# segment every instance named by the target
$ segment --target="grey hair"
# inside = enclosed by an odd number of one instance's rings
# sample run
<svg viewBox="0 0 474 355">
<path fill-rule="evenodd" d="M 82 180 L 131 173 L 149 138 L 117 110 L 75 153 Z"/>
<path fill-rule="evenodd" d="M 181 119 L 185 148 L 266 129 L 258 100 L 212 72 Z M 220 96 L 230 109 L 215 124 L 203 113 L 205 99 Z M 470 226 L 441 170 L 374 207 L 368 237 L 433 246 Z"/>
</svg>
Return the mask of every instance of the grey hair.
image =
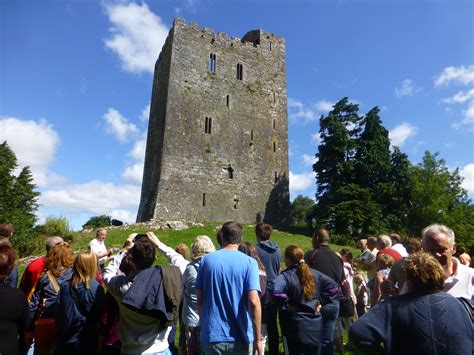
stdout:
<svg viewBox="0 0 474 355">
<path fill-rule="evenodd" d="M 392 242 L 389 236 L 385 235 L 379 235 L 377 239 L 383 242 L 385 246 L 385 248 L 390 248 L 392 246 Z"/>
<path fill-rule="evenodd" d="M 57 236 L 52 236 L 54 237 L 49 237 L 46 241 L 46 252 L 47 252 L 51 249 L 57 244 L 63 242 L 63 240 L 61 237 Z"/>
<path fill-rule="evenodd" d="M 198 236 L 197 236 L 195 241 L 192 245 L 191 247 L 192 251 L 192 256 L 193 258 L 197 258 L 209 253 L 215 251 L 215 247 L 211 240 L 208 236 L 204 235 L 200 235 Z"/>
<path fill-rule="evenodd" d="M 446 235 L 448 240 L 448 243 L 452 249 L 455 243 L 455 236 L 454 231 L 450 228 L 444 225 L 440 224 L 433 224 L 426 227 L 422 230 L 422 242 L 425 243 L 425 239 L 431 236 L 432 235 L 439 234 L 441 233 Z"/>
</svg>

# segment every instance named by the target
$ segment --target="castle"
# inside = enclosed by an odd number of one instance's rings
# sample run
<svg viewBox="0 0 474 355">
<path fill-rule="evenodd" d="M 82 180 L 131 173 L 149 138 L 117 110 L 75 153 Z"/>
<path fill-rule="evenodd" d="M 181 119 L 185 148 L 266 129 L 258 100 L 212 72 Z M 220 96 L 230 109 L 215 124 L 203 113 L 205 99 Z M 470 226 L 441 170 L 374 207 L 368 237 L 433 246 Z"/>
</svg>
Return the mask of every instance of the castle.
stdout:
<svg viewBox="0 0 474 355">
<path fill-rule="evenodd" d="M 137 221 L 181 219 L 203 221 L 223 221 L 232 220 L 249 223 L 260 219 L 275 225 L 286 224 L 289 213 L 288 142 L 287 94 L 286 88 L 285 43 L 283 38 L 261 30 L 250 31 L 241 39 L 201 28 L 195 24 L 186 24 L 183 20 L 176 18 L 156 63 L 154 77 L 141 197 Z"/>
</svg>

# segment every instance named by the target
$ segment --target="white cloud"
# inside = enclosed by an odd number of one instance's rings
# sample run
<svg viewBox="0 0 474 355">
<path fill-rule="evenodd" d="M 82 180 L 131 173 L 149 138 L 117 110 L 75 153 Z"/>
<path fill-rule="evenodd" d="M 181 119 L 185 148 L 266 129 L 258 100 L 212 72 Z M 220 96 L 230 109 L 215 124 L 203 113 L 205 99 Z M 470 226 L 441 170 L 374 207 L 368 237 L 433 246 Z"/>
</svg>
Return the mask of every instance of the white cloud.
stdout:
<svg viewBox="0 0 474 355">
<path fill-rule="evenodd" d="M 462 112 L 464 116 L 462 120 L 458 122 L 452 123 L 452 127 L 456 129 L 463 129 L 467 128 L 469 132 L 470 131 L 474 130 L 474 100 L 473 100 L 469 102 L 468 106 L 465 111 L 464 109 Z"/>
<path fill-rule="evenodd" d="M 411 124 L 406 122 L 402 122 L 402 123 L 398 125 L 393 129 L 389 131 L 389 138 L 391 142 L 392 146 L 395 146 L 402 147 L 406 140 L 416 135 L 417 131 L 417 127 L 416 127 Z"/>
<path fill-rule="evenodd" d="M 168 28 L 162 21 L 162 19 L 151 11 L 146 3 L 137 4 L 132 2 L 127 4 L 120 3 L 106 4 L 104 7 L 111 25 L 109 29 L 112 36 L 105 40 L 105 45 L 119 56 L 122 63 L 122 68 L 126 71 L 137 73 L 146 72 L 153 73 L 155 62 L 168 34 Z"/>
<path fill-rule="evenodd" d="M 460 83 L 466 85 L 474 81 L 474 65 L 472 65 L 467 67 L 467 68 L 463 66 L 457 67 L 450 66 L 443 69 L 442 73 L 437 76 L 434 80 L 434 84 L 436 87 L 446 85 L 451 82 L 455 82 Z"/>
<path fill-rule="evenodd" d="M 141 186 L 143 175 L 144 162 L 147 136 L 145 131 L 141 139 L 136 141 L 131 149 L 127 155 L 132 158 L 132 163 L 126 167 L 122 174 L 122 178 L 127 182 L 139 185 Z"/>
<path fill-rule="evenodd" d="M 113 108 L 109 108 L 105 114 L 104 113 L 103 119 L 109 124 L 106 128 L 107 133 L 115 136 L 121 143 L 125 143 L 139 134 L 139 129 L 132 123 L 128 122 L 128 120 L 120 114 L 117 110 Z"/>
<path fill-rule="evenodd" d="M 324 113 L 327 113 L 332 110 L 335 103 L 325 100 L 323 100 L 316 102 L 315 105 L 314 105 L 317 110 Z"/>
<path fill-rule="evenodd" d="M 145 106 L 141 113 L 140 117 L 141 121 L 147 121 L 149 119 L 150 111 L 150 104 L 146 105 L 148 106 Z"/>
<path fill-rule="evenodd" d="M 312 142 L 316 144 L 317 145 L 319 145 L 321 143 L 322 137 L 321 139 L 321 134 L 318 132 L 314 132 L 316 133 L 311 134 L 311 138 Z"/>
<path fill-rule="evenodd" d="M 405 79 L 399 88 L 395 88 L 395 94 L 397 98 L 400 98 L 404 96 L 413 96 L 413 95 L 421 90 L 421 89 L 414 86 L 413 80 L 409 79 Z"/>
<path fill-rule="evenodd" d="M 136 211 L 138 207 L 140 195 L 140 187 L 138 186 L 129 184 L 125 185 L 117 185 L 112 183 L 97 181 L 93 181 L 84 184 L 70 185 L 65 186 L 60 189 L 54 189 L 42 192 L 39 201 L 45 208 L 58 208 L 63 210 L 66 214 L 76 212 L 85 212 L 97 215 L 104 214 L 109 214 L 114 210 L 129 208 Z"/>
<path fill-rule="evenodd" d="M 315 176 L 314 172 L 299 174 L 295 174 L 290 171 L 289 174 L 289 183 L 290 193 L 293 192 L 305 190 L 313 185 L 315 185 Z"/>
<path fill-rule="evenodd" d="M 316 163 L 317 159 L 314 155 L 310 155 L 304 154 L 301 156 L 302 160 L 304 166 L 311 166 Z"/>
<path fill-rule="evenodd" d="M 448 98 L 443 99 L 442 101 L 449 104 L 461 104 L 469 100 L 474 99 L 474 87 L 470 90 L 465 92 L 464 91 L 460 91 L 453 96 Z"/>
<path fill-rule="evenodd" d="M 465 166 L 460 172 L 461 175 L 464 179 L 462 183 L 462 187 L 467 190 L 469 194 L 473 194 L 474 192 L 474 163 L 470 163 Z"/>
<path fill-rule="evenodd" d="M 122 174 L 122 177 L 125 181 L 139 185 L 141 185 L 143 176 L 143 170 L 144 166 L 143 162 L 139 162 L 134 164 L 127 167 Z"/>
<path fill-rule="evenodd" d="M 113 210 L 108 214 L 110 215 L 112 219 L 116 219 L 121 221 L 125 223 L 134 223 L 136 220 L 136 212 L 133 212 L 129 210 L 123 210 L 117 209 L 119 210 Z"/>
<path fill-rule="evenodd" d="M 49 167 L 55 159 L 55 155 L 60 142 L 59 134 L 54 130 L 53 126 L 44 119 L 38 121 L 30 120 L 24 120 L 13 117 L 4 117 L 0 119 L 0 142 L 6 141 L 16 155 L 18 161 L 19 167 L 30 166 L 36 184 L 40 187 L 65 182 L 65 178 L 60 176 L 49 170 Z"/>
<path fill-rule="evenodd" d="M 308 122 L 315 121 L 317 118 L 315 109 L 308 108 L 300 101 L 292 98 L 288 98 L 289 120 L 291 122 L 301 121 Z"/>
</svg>

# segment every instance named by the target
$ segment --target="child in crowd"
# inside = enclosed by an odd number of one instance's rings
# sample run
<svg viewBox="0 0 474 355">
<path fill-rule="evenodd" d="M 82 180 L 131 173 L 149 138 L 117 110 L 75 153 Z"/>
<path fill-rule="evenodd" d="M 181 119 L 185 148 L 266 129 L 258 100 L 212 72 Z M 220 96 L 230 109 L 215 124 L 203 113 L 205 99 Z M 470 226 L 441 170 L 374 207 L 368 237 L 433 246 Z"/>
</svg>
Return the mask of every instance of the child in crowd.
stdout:
<svg viewBox="0 0 474 355">
<path fill-rule="evenodd" d="M 367 286 L 366 278 L 365 274 L 360 272 L 356 272 L 353 278 L 354 284 L 354 292 L 357 300 L 356 307 L 358 318 L 367 313 L 367 310 L 369 298 L 369 294 Z"/>
</svg>

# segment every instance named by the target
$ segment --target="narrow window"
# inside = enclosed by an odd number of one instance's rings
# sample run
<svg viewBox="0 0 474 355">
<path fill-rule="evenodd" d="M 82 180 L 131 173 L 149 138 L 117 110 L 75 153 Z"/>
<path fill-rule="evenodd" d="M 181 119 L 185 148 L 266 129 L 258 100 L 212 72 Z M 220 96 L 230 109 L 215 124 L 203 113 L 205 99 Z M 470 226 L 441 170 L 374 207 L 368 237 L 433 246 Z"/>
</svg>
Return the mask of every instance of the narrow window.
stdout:
<svg viewBox="0 0 474 355">
<path fill-rule="evenodd" d="M 237 79 L 239 80 L 243 80 L 243 65 L 239 63 L 237 65 Z"/>
<path fill-rule="evenodd" d="M 206 205 L 206 195 L 204 192 L 202 195 L 202 206 L 205 207 Z"/>
<path fill-rule="evenodd" d="M 234 170 L 230 165 L 227 169 L 228 174 L 228 178 L 231 179 L 235 178 L 234 177 Z"/>
<path fill-rule="evenodd" d="M 276 103 L 276 95 L 277 94 L 273 93 L 273 102 Z"/>
<path fill-rule="evenodd" d="M 272 44 L 270 41 L 269 45 L 269 49 L 272 50 Z"/>
<path fill-rule="evenodd" d="M 230 95 L 227 95 L 226 98 L 226 106 L 229 107 L 230 103 Z"/>
<path fill-rule="evenodd" d="M 209 66 L 209 70 L 211 73 L 215 73 L 216 71 L 216 54 L 210 53 Z"/>
<path fill-rule="evenodd" d="M 211 134 L 212 126 L 212 118 L 208 117 L 207 117 L 205 119 L 205 133 L 207 134 Z"/>
<path fill-rule="evenodd" d="M 274 183 L 277 183 L 278 181 L 278 174 L 275 170 L 274 175 Z"/>
<path fill-rule="evenodd" d="M 273 142 L 273 152 L 276 152 L 276 142 Z"/>
<path fill-rule="evenodd" d="M 239 203 L 239 200 L 235 194 L 233 200 L 234 204 L 234 206 L 233 204 L 234 209 L 238 209 L 239 205 L 238 207 Z"/>
<path fill-rule="evenodd" d="M 273 129 L 276 129 L 276 121 L 277 120 L 273 119 Z"/>
<path fill-rule="evenodd" d="M 254 132 L 255 131 L 251 130 L 251 141 L 255 140 L 254 139 Z"/>
</svg>

